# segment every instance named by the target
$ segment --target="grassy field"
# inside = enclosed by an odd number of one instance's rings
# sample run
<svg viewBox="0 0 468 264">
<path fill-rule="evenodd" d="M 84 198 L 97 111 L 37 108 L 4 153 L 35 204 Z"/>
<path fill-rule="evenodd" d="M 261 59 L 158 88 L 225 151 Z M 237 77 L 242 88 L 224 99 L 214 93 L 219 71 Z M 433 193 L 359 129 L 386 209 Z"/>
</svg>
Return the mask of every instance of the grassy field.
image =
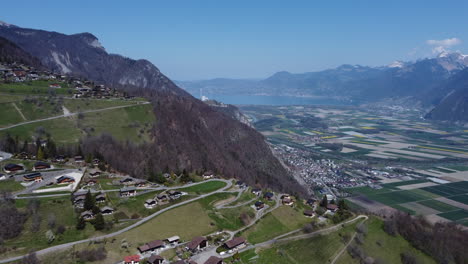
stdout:
<svg viewBox="0 0 468 264">
<path fill-rule="evenodd" d="M 5 93 L 21 95 L 47 95 L 51 93 L 62 95 L 66 95 L 71 96 L 74 90 L 66 88 L 66 84 L 61 83 L 62 88 L 49 88 L 49 84 L 53 82 L 41 81 L 35 81 L 33 82 L 18 83 L 4 84 L 0 84 L 0 93 Z"/>
<path fill-rule="evenodd" d="M 293 264 L 304 263 L 317 264 L 328 263 L 333 257 L 344 245 L 342 238 L 342 236 L 346 234 L 350 235 L 354 232 L 355 226 L 354 224 L 344 228 L 339 231 L 328 234 L 300 240 L 282 243 L 276 245 L 270 248 L 260 250 L 256 255 L 255 251 L 248 251 L 241 254 L 241 263 L 274 264 Z"/>
<path fill-rule="evenodd" d="M 0 136 L 9 133 L 13 135 L 18 135 L 21 140 L 30 139 L 35 135 L 39 129 L 43 130 L 50 134 L 55 141 L 59 143 L 75 143 L 83 136 L 87 134 L 92 135 L 98 135 L 104 132 L 109 133 L 119 140 L 129 140 L 140 143 L 150 140 L 148 131 L 150 130 L 151 126 L 155 119 L 151 105 L 138 105 L 119 109 L 105 110 L 101 112 L 96 112 L 84 114 L 83 119 L 76 116 L 53 119 L 24 125 L 1 131 Z"/>
<path fill-rule="evenodd" d="M 6 180 L 0 181 L 0 191 L 8 191 L 13 192 L 17 191 L 25 189 L 23 188 L 25 187 L 21 185 L 20 182 L 18 182 L 13 179 L 10 179 Z"/>
<path fill-rule="evenodd" d="M 0 127 L 4 127 L 6 126 L 15 124 L 24 121 L 24 120 L 19 113 L 14 107 L 12 103 L 0 103 Z"/>
<path fill-rule="evenodd" d="M 133 100 L 129 101 L 118 99 L 90 99 L 84 98 L 82 99 L 64 99 L 64 106 L 71 112 L 78 112 L 88 110 L 93 110 L 106 108 L 118 106 L 128 105 L 132 105 L 138 102 Z"/>
<path fill-rule="evenodd" d="M 256 224 L 243 232 L 239 235 L 246 237 L 249 242 L 254 243 L 258 243 L 266 241 L 284 233 L 303 227 L 306 223 L 312 221 L 308 218 L 304 217 L 302 213 L 288 206 L 281 206 L 265 216 Z"/>
<path fill-rule="evenodd" d="M 19 108 L 27 120 L 34 120 L 41 119 L 54 116 L 58 116 L 63 114 L 63 109 L 62 111 L 61 103 L 56 100 L 52 99 L 48 99 L 44 98 L 35 98 L 34 101 L 27 101 L 25 100 L 16 102 L 17 107 Z"/>
<path fill-rule="evenodd" d="M 426 201 L 422 201 L 418 202 L 418 203 L 436 210 L 440 212 L 447 212 L 457 210 L 458 208 L 448 204 L 441 202 L 437 200 L 424 200 Z"/>
<path fill-rule="evenodd" d="M 433 259 L 410 245 L 403 237 L 399 236 L 393 237 L 384 232 L 383 227 L 383 221 L 372 216 L 367 222 L 368 231 L 363 243 L 362 248 L 366 256 L 370 256 L 376 259 L 382 259 L 386 263 L 401 263 L 400 254 L 406 252 L 411 252 L 417 257 L 419 261 L 418 263 L 433 264 L 437 263 Z M 360 261 L 351 258 L 346 251 L 338 260 L 337 264 L 356 264 Z"/>
<path fill-rule="evenodd" d="M 200 194 L 209 193 L 224 187 L 226 186 L 226 183 L 222 181 L 208 181 L 210 182 L 201 183 L 190 187 L 178 189 L 180 191 L 186 192 L 189 193 Z"/>
</svg>

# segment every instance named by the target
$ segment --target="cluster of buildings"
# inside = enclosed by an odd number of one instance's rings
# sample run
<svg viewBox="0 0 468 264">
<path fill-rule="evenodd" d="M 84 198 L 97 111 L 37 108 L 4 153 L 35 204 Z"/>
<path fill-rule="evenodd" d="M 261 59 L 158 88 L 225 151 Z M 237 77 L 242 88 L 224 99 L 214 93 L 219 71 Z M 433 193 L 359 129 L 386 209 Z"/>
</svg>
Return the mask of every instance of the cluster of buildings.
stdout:
<svg viewBox="0 0 468 264">
<path fill-rule="evenodd" d="M 156 240 L 148 242 L 138 247 L 139 254 L 124 257 L 123 264 L 141 264 L 139 263 L 156 264 L 169 263 L 169 261 L 165 260 L 160 254 L 163 250 L 180 246 L 182 246 L 184 251 L 192 255 L 203 252 L 211 246 L 217 246 L 215 245 L 210 245 L 208 238 L 203 236 L 196 237 L 186 243 L 181 243 L 180 236 L 175 236 L 162 240 Z M 220 246 L 229 253 L 242 249 L 247 246 L 247 241 L 241 237 L 236 237 L 227 241 Z M 199 264 L 224 264 L 223 259 L 217 256 L 211 256 L 204 262 Z M 185 260 L 181 259 L 171 263 L 171 264 L 198 264 L 194 260 L 189 259 Z"/>
<path fill-rule="evenodd" d="M 131 96 L 128 96 L 124 93 L 102 85 L 95 85 L 93 82 L 74 77 L 58 74 L 48 71 L 37 70 L 33 67 L 15 63 L 4 63 L 0 65 L 0 82 L 7 83 L 19 83 L 44 80 L 42 81 L 50 81 L 49 88 L 53 89 L 64 88 L 69 88 L 73 89 L 73 97 L 78 98 L 120 98 L 131 99 Z"/>
<path fill-rule="evenodd" d="M 145 208 L 150 209 L 154 208 L 158 205 L 162 205 L 166 204 L 170 201 L 179 199 L 182 195 L 186 195 L 186 193 L 176 190 L 169 190 L 169 191 L 161 193 L 157 195 L 152 199 L 147 199 L 144 204 Z"/>
</svg>

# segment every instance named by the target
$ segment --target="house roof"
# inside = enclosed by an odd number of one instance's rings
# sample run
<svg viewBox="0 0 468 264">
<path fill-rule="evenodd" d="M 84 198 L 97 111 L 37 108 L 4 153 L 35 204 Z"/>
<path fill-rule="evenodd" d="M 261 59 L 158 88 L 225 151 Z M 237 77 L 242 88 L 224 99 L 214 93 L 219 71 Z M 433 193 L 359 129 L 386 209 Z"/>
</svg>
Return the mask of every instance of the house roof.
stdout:
<svg viewBox="0 0 468 264">
<path fill-rule="evenodd" d="M 180 237 L 178 236 L 173 236 L 166 239 L 170 242 L 173 241 L 181 240 L 180 239 Z"/>
<path fill-rule="evenodd" d="M 187 244 L 187 247 L 192 250 L 197 248 L 202 242 L 208 240 L 204 237 L 195 237 L 192 241 Z"/>
<path fill-rule="evenodd" d="M 256 201 L 258 202 L 255 202 L 255 206 L 258 206 L 256 207 L 264 205 L 264 203 L 260 201 Z"/>
<path fill-rule="evenodd" d="M 153 263 L 155 263 L 157 259 L 158 260 L 164 260 L 164 258 L 158 255 L 151 255 L 149 259 L 148 258 L 148 262 Z"/>
<path fill-rule="evenodd" d="M 41 166 L 45 166 L 50 167 L 50 164 L 45 162 L 39 161 L 35 163 L 34 166 L 35 167 Z"/>
<path fill-rule="evenodd" d="M 125 256 L 124 258 L 124 261 L 127 262 L 131 263 L 132 261 L 135 262 L 139 262 L 140 260 L 140 256 L 138 255 L 133 255 L 129 256 Z"/>
<path fill-rule="evenodd" d="M 105 206 L 101 208 L 100 211 L 102 212 L 110 210 L 110 211 L 114 211 L 114 209 L 108 206 Z"/>
<path fill-rule="evenodd" d="M 211 256 L 204 264 L 217 264 L 222 263 L 222 260 L 224 259 L 220 258 L 219 258 L 215 256 Z"/>
<path fill-rule="evenodd" d="M 304 215 L 310 216 L 314 215 L 314 211 L 312 210 L 305 210 L 304 213 Z"/>
<path fill-rule="evenodd" d="M 81 213 L 80 216 L 82 217 L 88 215 L 93 215 L 92 211 L 85 211 Z"/>
<path fill-rule="evenodd" d="M 23 166 L 16 164 L 8 163 L 10 164 L 7 164 L 4 166 L 5 170 L 8 170 L 16 168 L 24 168 Z"/>
<path fill-rule="evenodd" d="M 273 197 L 274 195 L 274 194 L 270 192 L 266 192 L 264 195 L 264 197 Z"/>
<path fill-rule="evenodd" d="M 171 264 L 185 264 L 185 261 L 181 260 L 177 260 L 179 261 L 172 262 Z"/>
<path fill-rule="evenodd" d="M 230 249 L 234 248 L 246 242 L 246 240 L 244 238 L 240 237 L 237 237 L 233 238 L 233 239 L 226 242 L 225 245 Z"/>
<path fill-rule="evenodd" d="M 327 209 L 332 210 L 334 210 L 338 208 L 339 207 L 335 204 L 327 204 Z"/>
<path fill-rule="evenodd" d="M 143 252 L 151 250 L 164 246 L 164 242 L 160 240 L 155 240 L 150 242 L 149 242 L 142 246 L 141 246 L 138 248 L 140 252 Z"/>
<path fill-rule="evenodd" d="M 105 194 L 103 193 L 101 193 L 97 195 L 96 198 L 97 199 L 101 198 L 105 198 Z"/>
<path fill-rule="evenodd" d="M 153 203 L 155 203 L 157 202 L 153 199 L 147 199 L 145 202 L 145 203 L 149 204 Z"/>
</svg>

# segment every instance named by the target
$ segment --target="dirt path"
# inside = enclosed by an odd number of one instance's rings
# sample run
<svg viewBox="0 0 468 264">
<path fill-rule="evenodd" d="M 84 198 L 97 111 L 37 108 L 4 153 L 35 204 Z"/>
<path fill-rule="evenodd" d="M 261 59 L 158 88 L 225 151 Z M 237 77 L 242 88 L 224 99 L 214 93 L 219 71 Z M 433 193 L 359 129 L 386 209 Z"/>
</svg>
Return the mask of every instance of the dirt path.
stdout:
<svg viewBox="0 0 468 264">
<path fill-rule="evenodd" d="M 20 109 L 18 108 L 15 102 L 12 102 L 12 104 L 14 107 L 16 109 L 23 119 L 24 120 L 26 121 L 27 120 Z"/>
</svg>

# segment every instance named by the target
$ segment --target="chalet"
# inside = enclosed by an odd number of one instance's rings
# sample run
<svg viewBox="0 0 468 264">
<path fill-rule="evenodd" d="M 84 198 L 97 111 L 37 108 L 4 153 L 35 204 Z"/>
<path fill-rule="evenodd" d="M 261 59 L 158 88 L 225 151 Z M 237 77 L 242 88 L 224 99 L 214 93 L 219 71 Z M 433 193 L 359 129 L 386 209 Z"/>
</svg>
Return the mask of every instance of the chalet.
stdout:
<svg viewBox="0 0 468 264">
<path fill-rule="evenodd" d="M 288 195 L 284 195 L 282 198 L 282 204 L 285 205 L 292 206 L 294 203 L 293 199 Z"/>
<path fill-rule="evenodd" d="M 191 251 L 194 252 L 202 249 L 207 247 L 208 245 L 208 240 L 204 237 L 195 237 L 193 240 L 188 243 L 186 248 Z"/>
<path fill-rule="evenodd" d="M 155 240 L 153 241 L 152 241 L 143 245 L 143 246 L 138 247 L 138 251 L 139 249 L 140 253 L 142 253 L 150 251 L 155 251 L 153 250 L 159 249 L 164 247 L 164 242 L 160 240 Z"/>
<path fill-rule="evenodd" d="M 75 196 L 74 201 L 74 203 L 80 202 L 85 200 L 85 195 L 77 195 L 79 196 Z"/>
<path fill-rule="evenodd" d="M 185 264 L 187 263 L 183 260 L 177 260 L 179 261 L 171 262 L 171 264 Z"/>
<path fill-rule="evenodd" d="M 265 206 L 266 205 L 262 202 L 260 201 L 256 201 L 258 202 L 254 202 L 256 203 L 254 204 L 256 209 L 259 210 L 263 209 Z"/>
<path fill-rule="evenodd" d="M 247 186 L 247 184 L 245 182 L 241 181 L 237 181 L 236 184 L 239 188 L 246 188 Z"/>
<path fill-rule="evenodd" d="M 75 163 L 84 163 L 84 158 L 81 156 L 75 156 L 74 159 Z"/>
<path fill-rule="evenodd" d="M 136 179 L 135 181 L 134 179 L 134 183 L 135 187 L 145 187 L 147 185 L 147 181 L 145 180 L 140 179 Z"/>
<path fill-rule="evenodd" d="M 92 162 L 94 166 L 98 166 L 100 161 L 101 160 L 95 158 L 95 160 L 94 158 Z"/>
<path fill-rule="evenodd" d="M 136 193 L 136 188 L 134 187 L 125 187 L 120 189 L 120 196 L 123 197 L 127 197 L 136 196 L 137 192 Z"/>
<path fill-rule="evenodd" d="M 159 194 L 155 197 L 157 197 L 158 201 L 163 202 L 169 201 L 168 200 L 168 196 L 165 194 Z"/>
<path fill-rule="evenodd" d="M 91 180 L 87 180 L 85 183 L 86 186 L 93 186 L 97 184 L 97 181 L 93 179 L 89 179 Z"/>
<path fill-rule="evenodd" d="M 261 189 L 257 188 L 253 189 L 252 188 L 252 193 L 257 196 L 260 196 L 261 192 L 262 192 Z"/>
<path fill-rule="evenodd" d="M 34 173 L 23 175 L 23 180 L 27 182 L 41 182 L 43 179 L 42 174 L 37 172 L 35 173 Z"/>
<path fill-rule="evenodd" d="M 65 176 L 61 176 L 56 180 L 57 182 L 57 184 L 70 184 L 75 182 L 75 179 L 72 177 Z"/>
<path fill-rule="evenodd" d="M 327 208 L 326 206 L 327 210 L 328 210 L 332 212 L 334 212 L 338 210 L 338 206 L 335 204 L 327 204 Z"/>
<path fill-rule="evenodd" d="M 101 172 L 96 170 L 91 170 L 89 173 L 90 177 L 96 177 L 101 175 Z"/>
<path fill-rule="evenodd" d="M 167 179 L 171 177 L 172 176 L 168 173 L 164 173 L 163 176 Z"/>
<path fill-rule="evenodd" d="M 144 204 L 145 208 L 150 209 L 155 208 L 153 207 L 157 206 L 157 201 L 153 199 L 147 199 Z"/>
<path fill-rule="evenodd" d="M 133 178 L 127 177 L 121 180 L 120 181 L 121 184 L 128 185 L 133 185 L 135 183 Z"/>
<path fill-rule="evenodd" d="M 89 211 L 85 211 L 80 214 L 81 217 L 85 220 L 90 220 L 94 219 L 94 215 L 93 212 L 88 210 Z"/>
<path fill-rule="evenodd" d="M 176 244 L 179 243 L 180 239 L 180 237 L 178 236 L 174 236 L 170 237 L 166 239 L 168 243 L 172 244 Z"/>
<path fill-rule="evenodd" d="M 313 210 L 305 210 L 303 214 L 304 214 L 304 216 L 311 218 L 315 216 L 315 214 Z"/>
<path fill-rule="evenodd" d="M 214 173 L 211 171 L 205 171 L 207 172 L 203 173 L 203 179 L 210 179 L 214 177 Z"/>
<path fill-rule="evenodd" d="M 58 88 L 62 88 L 60 84 L 56 83 L 52 83 L 54 84 L 50 84 L 49 87 L 49 88 L 53 88 L 57 89 Z"/>
<path fill-rule="evenodd" d="M 56 162 L 57 162 L 61 163 L 65 161 L 65 157 L 61 155 L 59 155 L 55 157 L 54 160 Z"/>
<path fill-rule="evenodd" d="M 109 215 L 114 213 L 114 209 L 108 206 L 104 206 L 104 207 L 100 209 L 101 214 L 104 215 Z"/>
<path fill-rule="evenodd" d="M 95 198 L 95 200 L 97 203 L 101 203 L 106 201 L 106 197 L 104 193 L 102 193 L 98 194 Z"/>
<path fill-rule="evenodd" d="M 181 197 L 182 196 L 182 192 L 174 190 L 170 190 L 168 193 L 170 199 L 177 199 Z"/>
<path fill-rule="evenodd" d="M 164 260 L 164 258 L 158 255 L 152 255 L 148 258 L 147 263 L 148 264 L 162 264 Z"/>
<path fill-rule="evenodd" d="M 6 173 L 10 173 L 23 172 L 25 169 L 22 165 L 9 163 L 10 164 L 6 164 L 3 169 Z"/>
<path fill-rule="evenodd" d="M 244 238 L 240 237 L 236 237 L 231 240 L 227 241 L 224 245 L 227 249 L 231 250 L 238 249 L 245 246 L 246 242 L 246 240 Z"/>
<path fill-rule="evenodd" d="M 315 199 L 311 198 L 309 198 L 306 202 L 307 205 L 313 206 L 316 201 Z"/>
<path fill-rule="evenodd" d="M 29 154 L 25 152 L 22 152 L 17 155 L 18 157 L 19 158 L 24 160 L 29 159 Z"/>
<path fill-rule="evenodd" d="M 133 255 L 129 256 L 125 256 L 124 259 L 124 264 L 139 264 L 140 262 L 140 256 L 138 255 Z"/>
<path fill-rule="evenodd" d="M 33 170 L 42 170 L 51 169 L 51 165 L 48 163 L 39 161 L 37 162 L 33 165 Z"/>
<path fill-rule="evenodd" d="M 203 263 L 205 264 L 224 264 L 223 259 L 215 256 L 211 256 L 208 260 Z"/>
<path fill-rule="evenodd" d="M 272 200 L 274 196 L 275 195 L 271 192 L 266 192 L 263 197 L 264 198 L 268 200 Z"/>
</svg>

